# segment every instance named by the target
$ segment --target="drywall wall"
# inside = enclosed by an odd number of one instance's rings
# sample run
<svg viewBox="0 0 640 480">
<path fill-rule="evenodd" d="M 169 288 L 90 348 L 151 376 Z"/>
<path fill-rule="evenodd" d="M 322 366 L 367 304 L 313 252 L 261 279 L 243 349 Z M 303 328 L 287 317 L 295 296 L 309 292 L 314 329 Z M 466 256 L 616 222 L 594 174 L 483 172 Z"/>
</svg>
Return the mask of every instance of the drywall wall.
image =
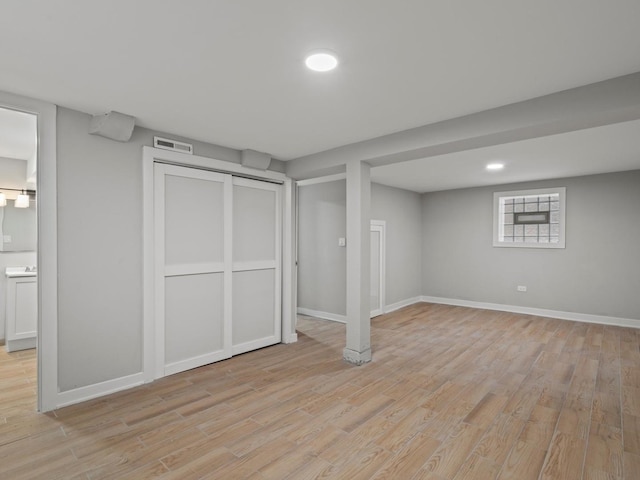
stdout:
<svg viewBox="0 0 640 480">
<path fill-rule="evenodd" d="M 400 189 L 373 183 L 371 198 L 371 215 L 373 219 L 386 221 L 386 285 L 385 297 L 386 305 L 391 305 L 395 303 L 414 298 L 421 294 L 421 203 L 419 194 Z"/>
<path fill-rule="evenodd" d="M 194 154 L 237 163 L 241 162 L 239 151 L 182 138 L 137 127 L 130 141 L 123 143 L 88 134 L 90 115 L 59 107 L 57 116 L 58 266 L 58 286 L 59 308 L 58 324 L 59 386 L 61 392 L 141 372 L 142 365 L 142 145 L 153 145 L 153 134 L 194 144 Z M 272 161 L 271 169 L 283 170 L 282 162 Z"/>
<path fill-rule="evenodd" d="M 346 236 L 346 182 L 342 180 L 298 187 L 298 307 L 340 315 L 346 315 L 346 248 L 338 246 L 338 238 Z"/>
<path fill-rule="evenodd" d="M 299 187 L 298 192 L 298 243 L 298 304 L 300 308 L 338 315 L 346 315 L 346 248 L 338 246 L 338 237 L 346 237 L 346 181 L 341 180 Z M 386 304 L 390 305 L 420 295 L 421 267 L 421 207 L 419 194 L 377 184 L 372 184 L 371 203 L 371 219 L 386 220 Z"/>
<path fill-rule="evenodd" d="M 428 193 L 422 196 L 423 231 L 422 236 L 422 290 L 424 295 L 431 296 L 633 319 L 640 319 L 640 171 L 627 172 L 516 184 Z M 566 186 L 566 249 L 502 248 L 492 246 L 493 191 Z M 527 286 L 527 292 L 517 292 L 517 285 Z"/>
</svg>

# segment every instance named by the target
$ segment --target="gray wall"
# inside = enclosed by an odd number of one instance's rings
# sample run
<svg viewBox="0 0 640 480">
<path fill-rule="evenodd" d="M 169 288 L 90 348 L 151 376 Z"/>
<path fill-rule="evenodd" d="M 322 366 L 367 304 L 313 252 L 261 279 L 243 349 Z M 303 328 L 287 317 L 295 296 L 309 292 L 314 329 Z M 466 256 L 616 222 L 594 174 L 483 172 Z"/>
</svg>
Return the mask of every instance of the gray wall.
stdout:
<svg viewBox="0 0 640 480">
<path fill-rule="evenodd" d="M 385 300 L 388 305 L 421 295 L 421 203 L 419 194 L 400 189 L 373 183 L 372 187 L 371 202 L 371 219 L 386 220 L 386 283 Z"/>
<path fill-rule="evenodd" d="M 422 198 L 423 251 L 422 256 L 422 290 L 424 295 L 625 318 L 640 319 L 640 170 L 557 180 L 448 191 L 424 194 Z M 561 186 L 567 187 L 566 249 L 492 248 L 492 218 L 493 192 Z M 527 293 L 516 292 L 517 285 L 527 285 Z"/>
<path fill-rule="evenodd" d="M 58 207 L 59 387 L 64 391 L 140 372 L 142 365 L 142 145 L 153 145 L 153 134 L 194 143 L 194 154 L 239 163 L 241 152 L 137 127 L 130 142 L 122 143 L 88 134 L 90 115 L 59 107 L 57 121 Z M 272 168 L 282 170 L 281 162 L 273 161 Z"/>
<path fill-rule="evenodd" d="M 298 306 L 303 308 L 340 315 L 346 314 L 346 248 L 338 246 L 338 237 L 346 237 L 346 182 L 342 180 L 300 187 L 298 191 L 299 218 L 298 285 Z M 386 220 L 386 305 L 413 298 L 421 294 L 421 261 L 421 207 L 419 194 L 372 183 L 371 206 L 371 219 Z"/>
<path fill-rule="evenodd" d="M 346 248 L 338 246 L 338 237 L 346 237 L 346 182 L 344 180 L 299 187 L 298 191 L 298 307 L 341 315 L 346 315 Z"/>
</svg>

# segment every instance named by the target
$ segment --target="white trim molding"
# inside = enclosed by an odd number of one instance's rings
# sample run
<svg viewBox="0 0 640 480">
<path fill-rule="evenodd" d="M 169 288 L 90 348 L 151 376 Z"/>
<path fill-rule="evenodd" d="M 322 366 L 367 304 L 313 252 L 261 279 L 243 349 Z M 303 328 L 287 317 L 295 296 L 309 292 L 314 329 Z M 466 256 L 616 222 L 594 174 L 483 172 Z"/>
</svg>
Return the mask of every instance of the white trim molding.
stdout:
<svg viewBox="0 0 640 480">
<path fill-rule="evenodd" d="M 337 314 L 309 309 L 301 307 L 297 307 L 297 313 L 303 315 L 341 323 L 346 324 L 346 315 L 341 314 Z"/>
<path fill-rule="evenodd" d="M 300 180 L 296 182 L 297 186 L 301 187 L 336 181 L 342 180 L 346 180 L 346 173 L 341 173 L 319 177 L 304 180 Z"/>
<path fill-rule="evenodd" d="M 390 304 L 385 306 L 384 311 L 385 314 L 393 312 L 400 309 L 423 301 L 421 296 L 416 296 Z"/>
<path fill-rule="evenodd" d="M 298 307 L 297 312 L 298 314 L 346 324 L 346 315 L 315 310 L 302 307 Z M 423 302 L 423 297 L 419 296 L 415 296 L 389 305 L 385 305 L 383 309 L 383 314 L 387 314 L 408 306 L 418 303 Z"/>
<path fill-rule="evenodd" d="M 428 296 L 422 296 L 421 301 L 423 302 L 492 310 L 546 317 L 564 320 L 634 328 L 640 328 L 640 319 L 632 319 L 616 317 L 553 310 L 529 307 L 499 304 L 458 299 Z"/>
<path fill-rule="evenodd" d="M 138 386 L 144 383 L 144 374 L 140 372 L 134 374 L 90 385 L 77 388 L 59 393 L 57 408 L 63 407 L 114 393 L 123 390 Z"/>
<path fill-rule="evenodd" d="M 633 328 L 640 328 L 640 319 L 633 319 L 554 310 L 483 302 L 450 298 L 429 296 L 417 296 L 387 305 L 384 310 L 384 314 L 393 312 L 402 308 L 422 302 L 491 310 L 545 317 L 573 321 Z M 342 323 L 346 323 L 346 316 L 337 314 L 298 307 L 299 314 Z"/>
</svg>

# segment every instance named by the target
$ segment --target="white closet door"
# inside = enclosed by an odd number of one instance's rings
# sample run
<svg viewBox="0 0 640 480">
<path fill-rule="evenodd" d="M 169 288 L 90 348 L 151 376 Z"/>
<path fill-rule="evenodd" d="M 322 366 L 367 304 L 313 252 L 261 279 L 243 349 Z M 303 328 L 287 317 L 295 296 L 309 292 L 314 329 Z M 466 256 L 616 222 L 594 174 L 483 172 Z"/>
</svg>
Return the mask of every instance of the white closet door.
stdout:
<svg viewBox="0 0 640 480">
<path fill-rule="evenodd" d="M 231 222 L 231 176 L 171 165 L 155 164 L 155 181 L 156 297 L 156 376 L 161 377 L 231 357 Z"/>
<path fill-rule="evenodd" d="M 233 294 L 232 351 L 233 355 L 281 342 L 281 269 L 280 198 L 281 186 L 264 182 L 233 177 Z"/>
</svg>

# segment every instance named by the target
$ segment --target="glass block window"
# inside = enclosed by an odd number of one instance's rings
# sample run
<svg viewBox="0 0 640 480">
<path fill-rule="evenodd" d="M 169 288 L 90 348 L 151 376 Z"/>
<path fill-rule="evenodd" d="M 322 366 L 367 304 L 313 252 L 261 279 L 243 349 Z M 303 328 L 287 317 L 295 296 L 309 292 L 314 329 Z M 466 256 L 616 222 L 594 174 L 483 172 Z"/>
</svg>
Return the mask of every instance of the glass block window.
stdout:
<svg viewBox="0 0 640 480">
<path fill-rule="evenodd" d="M 494 192 L 494 233 L 493 246 L 498 247 L 553 248 L 565 248 L 565 204 L 566 188 L 561 187 L 552 189 L 527 190 L 507 192 Z"/>
</svg>

